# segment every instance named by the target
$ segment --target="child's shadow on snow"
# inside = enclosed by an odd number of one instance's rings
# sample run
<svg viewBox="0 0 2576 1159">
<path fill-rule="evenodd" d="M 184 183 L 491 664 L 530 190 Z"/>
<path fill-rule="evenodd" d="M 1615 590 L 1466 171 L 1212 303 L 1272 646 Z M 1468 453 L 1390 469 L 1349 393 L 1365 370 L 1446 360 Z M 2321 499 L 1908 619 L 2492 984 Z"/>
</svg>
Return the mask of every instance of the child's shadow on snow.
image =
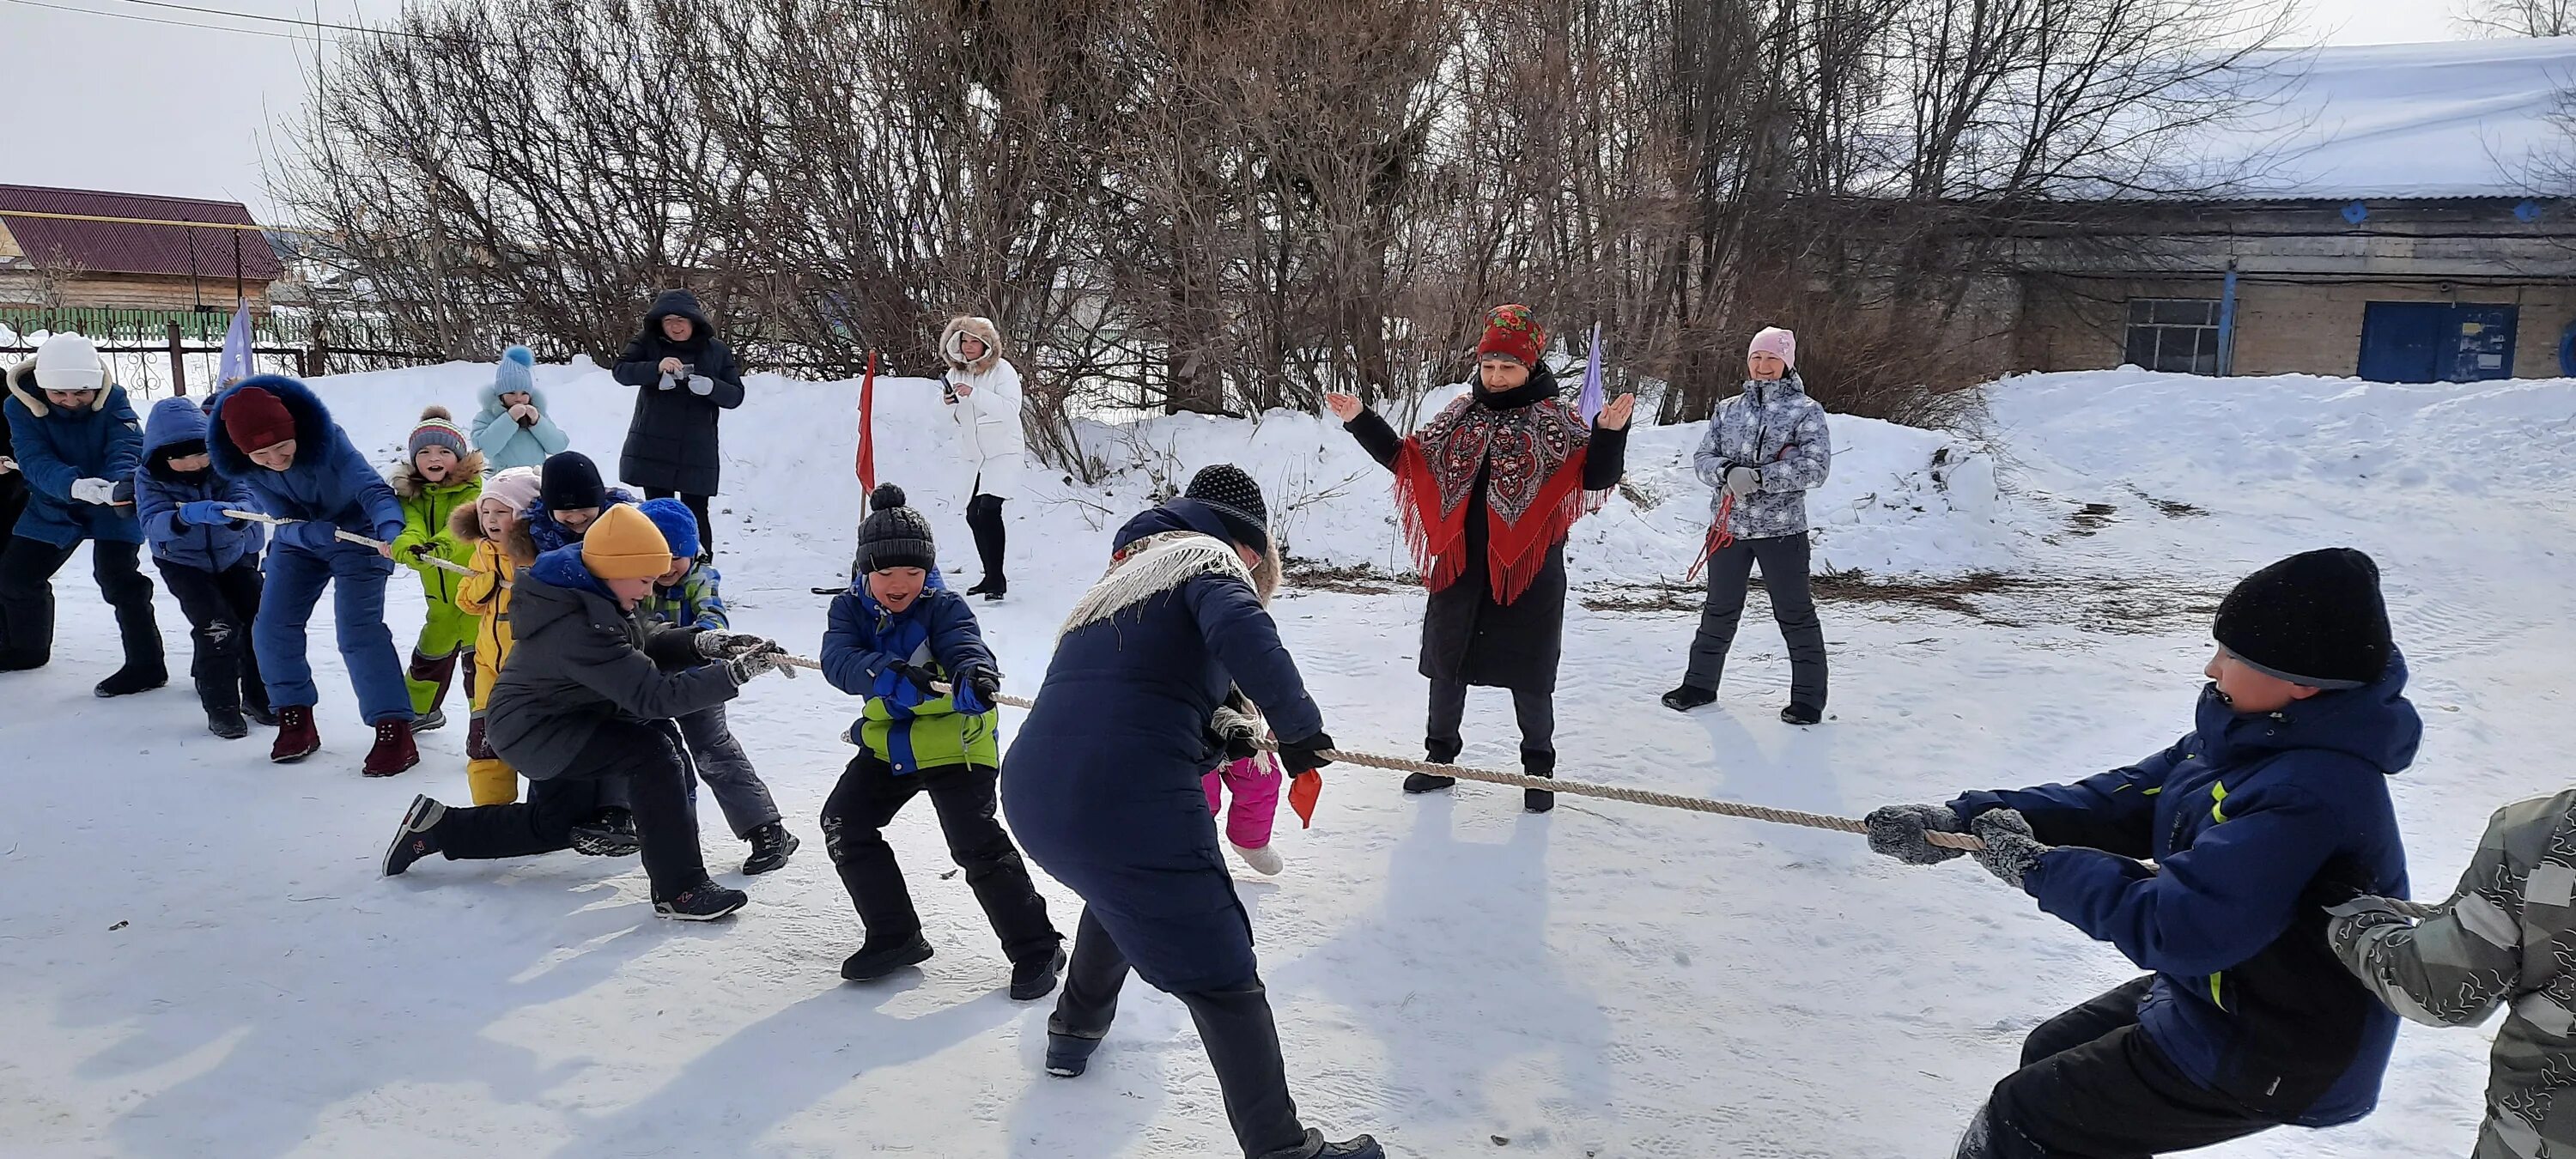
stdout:
<svg viewBox="0 0 2576 1159">
<path fill-rule="evenodd" d="M 437 888 L 405 888 L 366 895 L 354 883 L 332 902 L 382 917 L 416 897 L 474 900 L 475 905 L 422 905 L 383 936 L 316 935 L 300 952 L 276 956 L 268 938 L 191 938 L 186 967 L 170 973 L 167 962 L 135 962 L 150 977 L 106 977 L 85 994 L 152 995 L 134 1010 L 66 1004 L 59 1019 L 66 1025 L 126 1024 L 128 1036 L 80 1063 L 74 1073 L 92 1080 L 141 1073 L 199 1052 L 222 1051 L 202 1072 L 141 1099 L 119 1116 L 114 1129 L 124 1153 L 180 1157 L 284 1155 L 306 1145 L 321 1111 L 396 1083 L 468 1083 L 499 1103 L 528 1103 L 587 1064 L 572 1060 L 539 1069 L 530 1051 L 484 1033 L 525 1009 L 569 998 L 606 981 L 659 941 L 656 921 L 599 878 L 597 862 L 565 860 L 533 867 L 522 881 L 446 881 Z M 364 1030 L 304 1014 L 303 998 L 353 984 L 387 996 L 379 1016 Z M 453 927 L 460 913 L 497 904 L 508 909 L 507 923 L 460 937 Z"/>
</svg>

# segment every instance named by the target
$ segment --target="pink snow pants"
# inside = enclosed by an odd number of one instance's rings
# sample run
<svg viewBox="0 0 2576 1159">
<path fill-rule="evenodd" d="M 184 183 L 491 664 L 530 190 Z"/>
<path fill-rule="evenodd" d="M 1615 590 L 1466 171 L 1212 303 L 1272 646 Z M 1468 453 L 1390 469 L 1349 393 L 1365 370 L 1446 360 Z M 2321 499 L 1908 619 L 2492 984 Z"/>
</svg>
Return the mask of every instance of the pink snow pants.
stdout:
<svg viewBox="0 0 2576 1159">
<path fill-rule="evenodd" d="M 1237 847 L 1252 849 L 1264 848 L 1270 843 L 1283 780 L 1276 758 L 1266 753 L 1257 758 L 1236 760 L 1204 775 L 1203 784 L 1212 814 L 1220 811 L 1225 791 L 1233 793 L 1232 808 L 1224 810 L 1226 838 Z"/>
</svg>

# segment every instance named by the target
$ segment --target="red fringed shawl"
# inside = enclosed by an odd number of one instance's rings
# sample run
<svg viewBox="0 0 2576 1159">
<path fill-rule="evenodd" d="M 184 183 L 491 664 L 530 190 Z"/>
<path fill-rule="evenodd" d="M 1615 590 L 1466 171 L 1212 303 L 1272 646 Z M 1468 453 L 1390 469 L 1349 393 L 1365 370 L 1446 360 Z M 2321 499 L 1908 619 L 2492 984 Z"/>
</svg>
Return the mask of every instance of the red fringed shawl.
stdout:
<svg viewBox="0 0 2576 1159">
<path fill-rule="evenodd" d="M 1570 406 L 1552 399 L 1503 411 L 1476 405 L 1473 396 L 1463 396 L 1404 442 L 1395 464 L 1395 492 L 1407 542 L 1427 588 L 1435 593 L 1453 584 L 1467 570 L 1466 517 L 1479 472 L 1484 476 L 1488 517 L 1488 568 L 1491 592 L 1498 603 L 1509 605 L 1528 589 L 1544 569 L 1549 549 L 1563 540 L 1588 505 L 1581 484 L 1590 429 Z"/>
</svg>

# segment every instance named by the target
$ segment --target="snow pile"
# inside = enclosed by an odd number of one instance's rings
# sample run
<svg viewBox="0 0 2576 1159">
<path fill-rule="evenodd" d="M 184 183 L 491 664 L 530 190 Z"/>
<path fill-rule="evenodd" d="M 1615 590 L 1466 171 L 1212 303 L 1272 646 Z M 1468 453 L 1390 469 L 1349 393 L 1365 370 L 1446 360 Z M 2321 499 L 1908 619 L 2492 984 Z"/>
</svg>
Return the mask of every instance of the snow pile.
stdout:
<svg viewBox="0 0 2576 1159">
<path fill-rule="evenodd" d="M 2325 47 L 2267 52 L 2254 57 L 2241 85 L 2256 110 L 2181 149 L 2198 153 L 2214 174 L 2242 178 L 2237 195 L 2339 198 L 2519 197 L 2536 194 L 2533 161 L 2563 151 L 2568 131 L 2556 122 L 2562 95 L 2576 80 L 2576 37 L 2495 39 L 2423 44 Z"/>
<path fill-rule="evenodd" d="M 1334 422 L 1313 414 L 1276 410 L 1255 420 L 1177 414 L 1121 424 L 1083 423 L 1079 435 L 1085 457 L 1106 471 L 1096 486 L 1034 464 L 1006 512 L 1016 534 L 1104 536 L 1130 516 L 1177 491 L 1197 469 L 1219 461 L 1240 464 L 1261 483 L 1291 554 L 1328 567 L 1409 572 L 1385 472 Z M 1877 573 L 1951 574 L 2011 564 L 1991 455 L 1972 441 L 1877 421 L 1836 416 L 1833 477 L 1809 499 L 1820 567 Z M 810 552 L 824 575 L 845 560 L 859 505 L 853 469 L 858 384 L 748 375 L 745 406 L 724 419 L 725 492 L 715 505 L 720 543 L 735 535 L 779 539 Z M 1628 482 L 1599 513 L 1579 523 L 1568 548 L 1571 577 L 1576 583 L 1679 581 L 1698 554 L 1710 521 L 1709 492 L 1688 464 L 1703 426 L 1636 428 L 1629 445 Z M 933 379 L 879 378 L 875 393 L 878 478 L 905 486 L 912 504 L 955 527 L 974 480 L 955 450 L 953 430 Z M 469 418 L 490 367 L 455 362 L 444 366 L 332 377 L 314 384 L 370 458 L 390 464 L 421 406 L 434 400 Z M 586 360 L 534 371 L 559 426 L 612 477 L 635 392 Z M 948 560 L 961 567 L 971 559 L 971 542 L 961 534 L 941 540 Z M 1456 395 L 1453 387 L 1426 404 L 1425 417 Z"/>
</svg>

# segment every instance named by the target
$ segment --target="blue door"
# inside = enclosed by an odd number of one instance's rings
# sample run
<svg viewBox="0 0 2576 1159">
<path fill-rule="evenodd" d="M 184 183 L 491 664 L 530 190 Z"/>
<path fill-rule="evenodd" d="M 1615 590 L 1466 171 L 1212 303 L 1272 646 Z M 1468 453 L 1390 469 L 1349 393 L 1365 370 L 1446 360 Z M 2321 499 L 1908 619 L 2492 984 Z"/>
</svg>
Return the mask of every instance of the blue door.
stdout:
<svg viewBox="0 0 2576 1159">
<path fill-rule="evenodd" d="M 2402 383 L 2465 382 L 2511 377 L 2518 310 L 2516 306 L 2409 302 L 2367 302 L 2357 377 L 2375 381 Z"/>
</svg>

